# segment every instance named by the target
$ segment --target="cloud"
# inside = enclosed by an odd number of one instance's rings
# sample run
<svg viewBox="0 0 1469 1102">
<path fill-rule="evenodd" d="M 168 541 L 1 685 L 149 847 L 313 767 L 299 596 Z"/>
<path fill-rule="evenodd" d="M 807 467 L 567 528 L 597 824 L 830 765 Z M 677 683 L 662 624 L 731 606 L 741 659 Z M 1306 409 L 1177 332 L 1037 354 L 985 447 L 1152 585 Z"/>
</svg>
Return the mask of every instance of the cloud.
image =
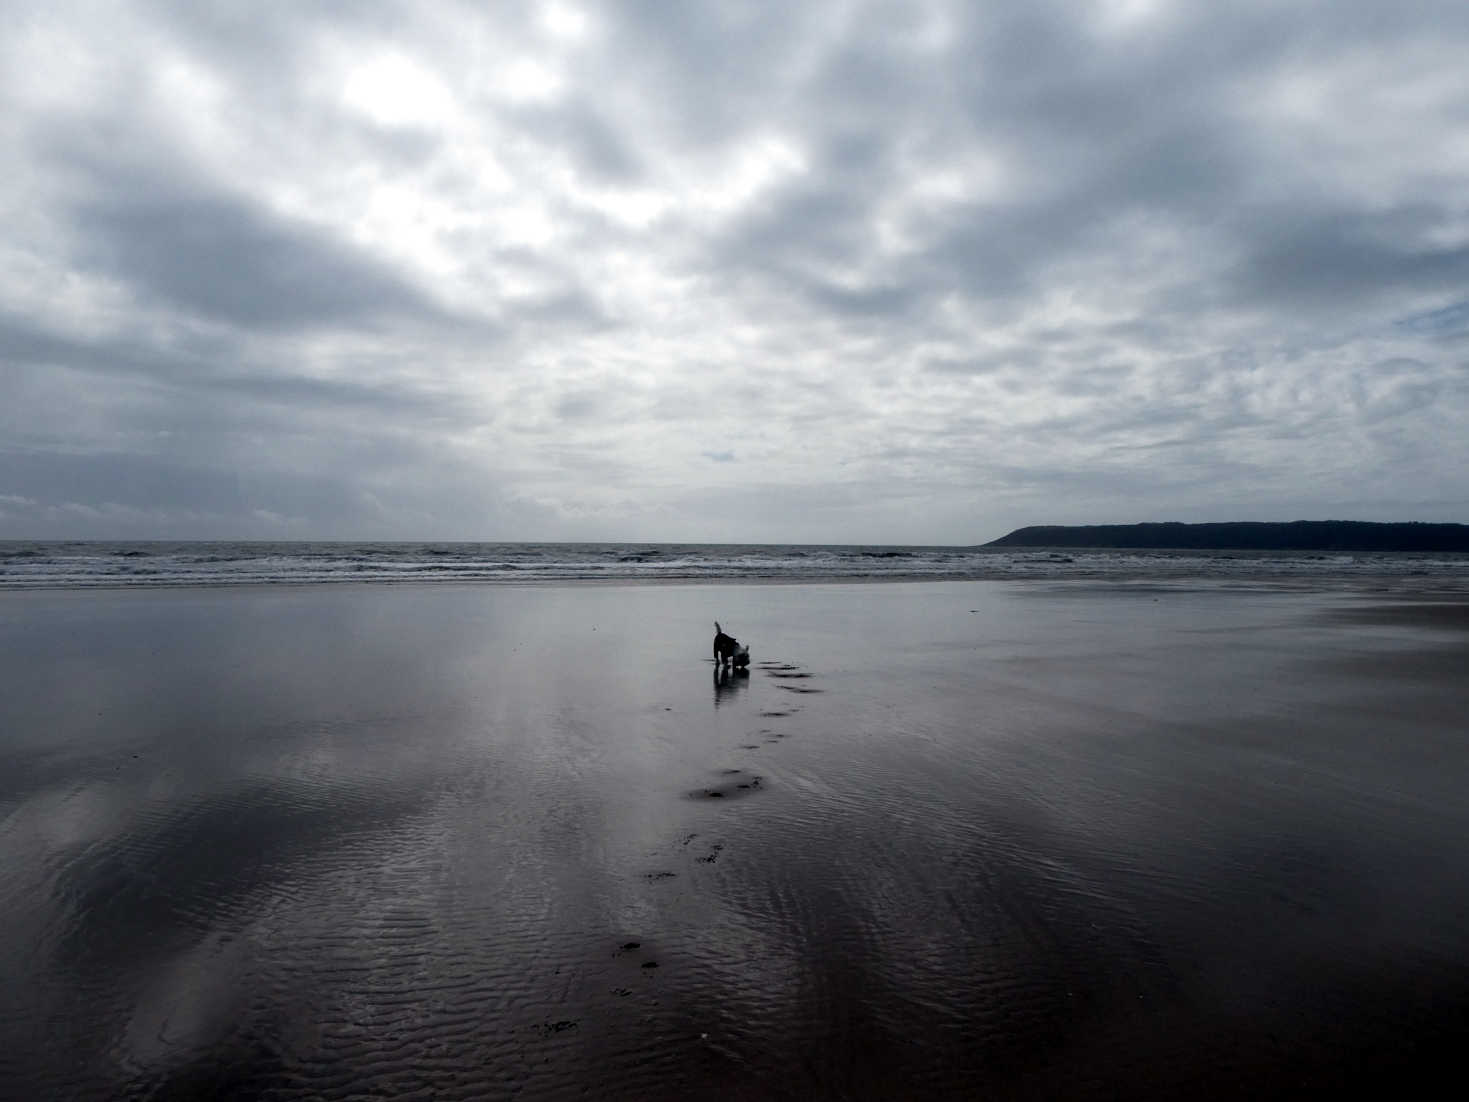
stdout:
<svg viewBox="0 0 1469 1102">
<path fill-rule="evenodd" d="M 112 196 L 76 206 L 70 213 L 80 245 L 78 264 L 110 276 L 171 307 L 201 319 L 258 328 L 342 325 L 366 326 L 404 315 L 436 313 L 425 298 L 375 260 L 308 228 L 268 216 L 244 202 L 220 196 L 199 197 L 162 194 L 152 187 L 145 196 Z"/>
<path fill-rule="evenodd" d="M 0 536 L 144 534 L 353 536 L 979 542 L 1023 523 L 1320 515 L 1465 520 L 1459 474 L 1468 464 L 1464 286 L 1469 283 L 1469 162 L 1464 143 L 1469 9 L 1454 3 L 1141 4 L 816 2 L 793 7 L 574 2 L 518 8 L 380 2 L 253 12 L 194 2 L 91 8 L 29 4 L 0 49 L 0 217 L 0 428 L 5 480 Z"/>
</svg>

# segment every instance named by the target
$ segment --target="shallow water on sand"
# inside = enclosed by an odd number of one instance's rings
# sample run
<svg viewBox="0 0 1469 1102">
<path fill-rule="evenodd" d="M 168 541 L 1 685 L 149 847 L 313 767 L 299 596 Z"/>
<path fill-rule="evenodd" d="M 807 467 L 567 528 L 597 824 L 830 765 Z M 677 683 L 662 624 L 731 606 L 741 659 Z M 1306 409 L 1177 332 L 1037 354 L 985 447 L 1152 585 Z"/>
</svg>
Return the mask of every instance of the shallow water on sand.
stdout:
<svg viewBox="0 0 1469 1102">
<path fill-rule="evenodd" d="M 1280 1095 L 1429 1081 L 1469 1038 L 1469 813 L 1465 802 L 1469 629 L 1459 605 L 1389 606 L 1362 596 L 931 582 L 874 586 L 372 587 L 5 594 L 0 602 L 0 1086 L 5 1097 L 498 1097 L 1136 1097 Z M 715 617 L 754 650 L 749 676 L 720 676 L 706 656 Z"/>
</svg>

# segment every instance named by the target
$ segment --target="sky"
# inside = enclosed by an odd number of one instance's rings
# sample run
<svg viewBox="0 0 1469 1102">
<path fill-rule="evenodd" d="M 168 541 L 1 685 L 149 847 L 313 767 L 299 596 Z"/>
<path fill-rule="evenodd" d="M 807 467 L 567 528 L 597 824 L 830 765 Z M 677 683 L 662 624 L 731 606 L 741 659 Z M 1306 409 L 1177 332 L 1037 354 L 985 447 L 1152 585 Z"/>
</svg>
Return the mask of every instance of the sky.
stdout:
<svg viewBox="0 0 1469 1102">
<path fill-rule="evenodd" d="M 96 2 L 6 0 L 0 84 L 0 538 L 603 540 L 973 544 L 1027 524 L 1323 519 L 1469 521 L 1469 3 L 1119 0 L 696 2 Z"/>
</svg>

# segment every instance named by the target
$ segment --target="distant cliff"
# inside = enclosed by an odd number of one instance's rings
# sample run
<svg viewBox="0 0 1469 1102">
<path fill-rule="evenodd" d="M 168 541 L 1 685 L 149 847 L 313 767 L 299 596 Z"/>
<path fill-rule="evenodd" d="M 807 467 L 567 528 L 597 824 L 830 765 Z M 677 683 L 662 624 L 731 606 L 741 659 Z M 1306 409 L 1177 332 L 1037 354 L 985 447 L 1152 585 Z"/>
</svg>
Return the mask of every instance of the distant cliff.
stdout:
<svg viewBox="0 0 1469 1102">
<path fill-rule="evenodd" d="M 1446 523 L 1384 523 L 1341 521 L 1298 521 L 1287 523 L 1245 522 L 1183 524 L 1178 522 L 1087 526 L 1035 526 L 1018 529 L 984 546 L 1005 547 L 1232 550 L 1278 550 L 1340 552 L 1469 552 L 1469 525 Z"/>
</svg>

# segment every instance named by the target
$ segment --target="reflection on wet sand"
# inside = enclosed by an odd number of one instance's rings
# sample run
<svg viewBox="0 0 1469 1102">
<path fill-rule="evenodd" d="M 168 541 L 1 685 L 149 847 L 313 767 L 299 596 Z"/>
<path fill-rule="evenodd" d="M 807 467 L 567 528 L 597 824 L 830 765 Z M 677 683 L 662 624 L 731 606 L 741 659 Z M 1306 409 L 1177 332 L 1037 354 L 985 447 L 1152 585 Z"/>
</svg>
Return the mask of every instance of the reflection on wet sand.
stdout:
<svg viewBox="0 0 1469 1102">
<path fill-rule="evenodd" d="M 377 1094 L 495 1097 L 1249 1097 L 1412 1086 L 1451 1066 L 1469 1033 L 1469 871 L 1463 681 L 1451 671 L 1466 642 L 1460 615 L 1435 612 L 1426 627 L 1308 595 L 1081 593 L 938 585 L 804 588 L 358 588 L 7 597 L 0 620 L 0 1035 L 4 1087 L 13 1097 L 347 1097 Z M 731 609 L 784 659 L 713 673 L 713 704 L 697 671 L 709 605 Z"/>
<path fill-rule="evenodd" d="M 716 708 L 722 704 L 730 701 L 742 690 L 748 687 L 750 679 L 748 668 L 732 667 L 716 662 L 714 666 L 713 682 L 714 692 L 714 704 Z"/>
</svg>

